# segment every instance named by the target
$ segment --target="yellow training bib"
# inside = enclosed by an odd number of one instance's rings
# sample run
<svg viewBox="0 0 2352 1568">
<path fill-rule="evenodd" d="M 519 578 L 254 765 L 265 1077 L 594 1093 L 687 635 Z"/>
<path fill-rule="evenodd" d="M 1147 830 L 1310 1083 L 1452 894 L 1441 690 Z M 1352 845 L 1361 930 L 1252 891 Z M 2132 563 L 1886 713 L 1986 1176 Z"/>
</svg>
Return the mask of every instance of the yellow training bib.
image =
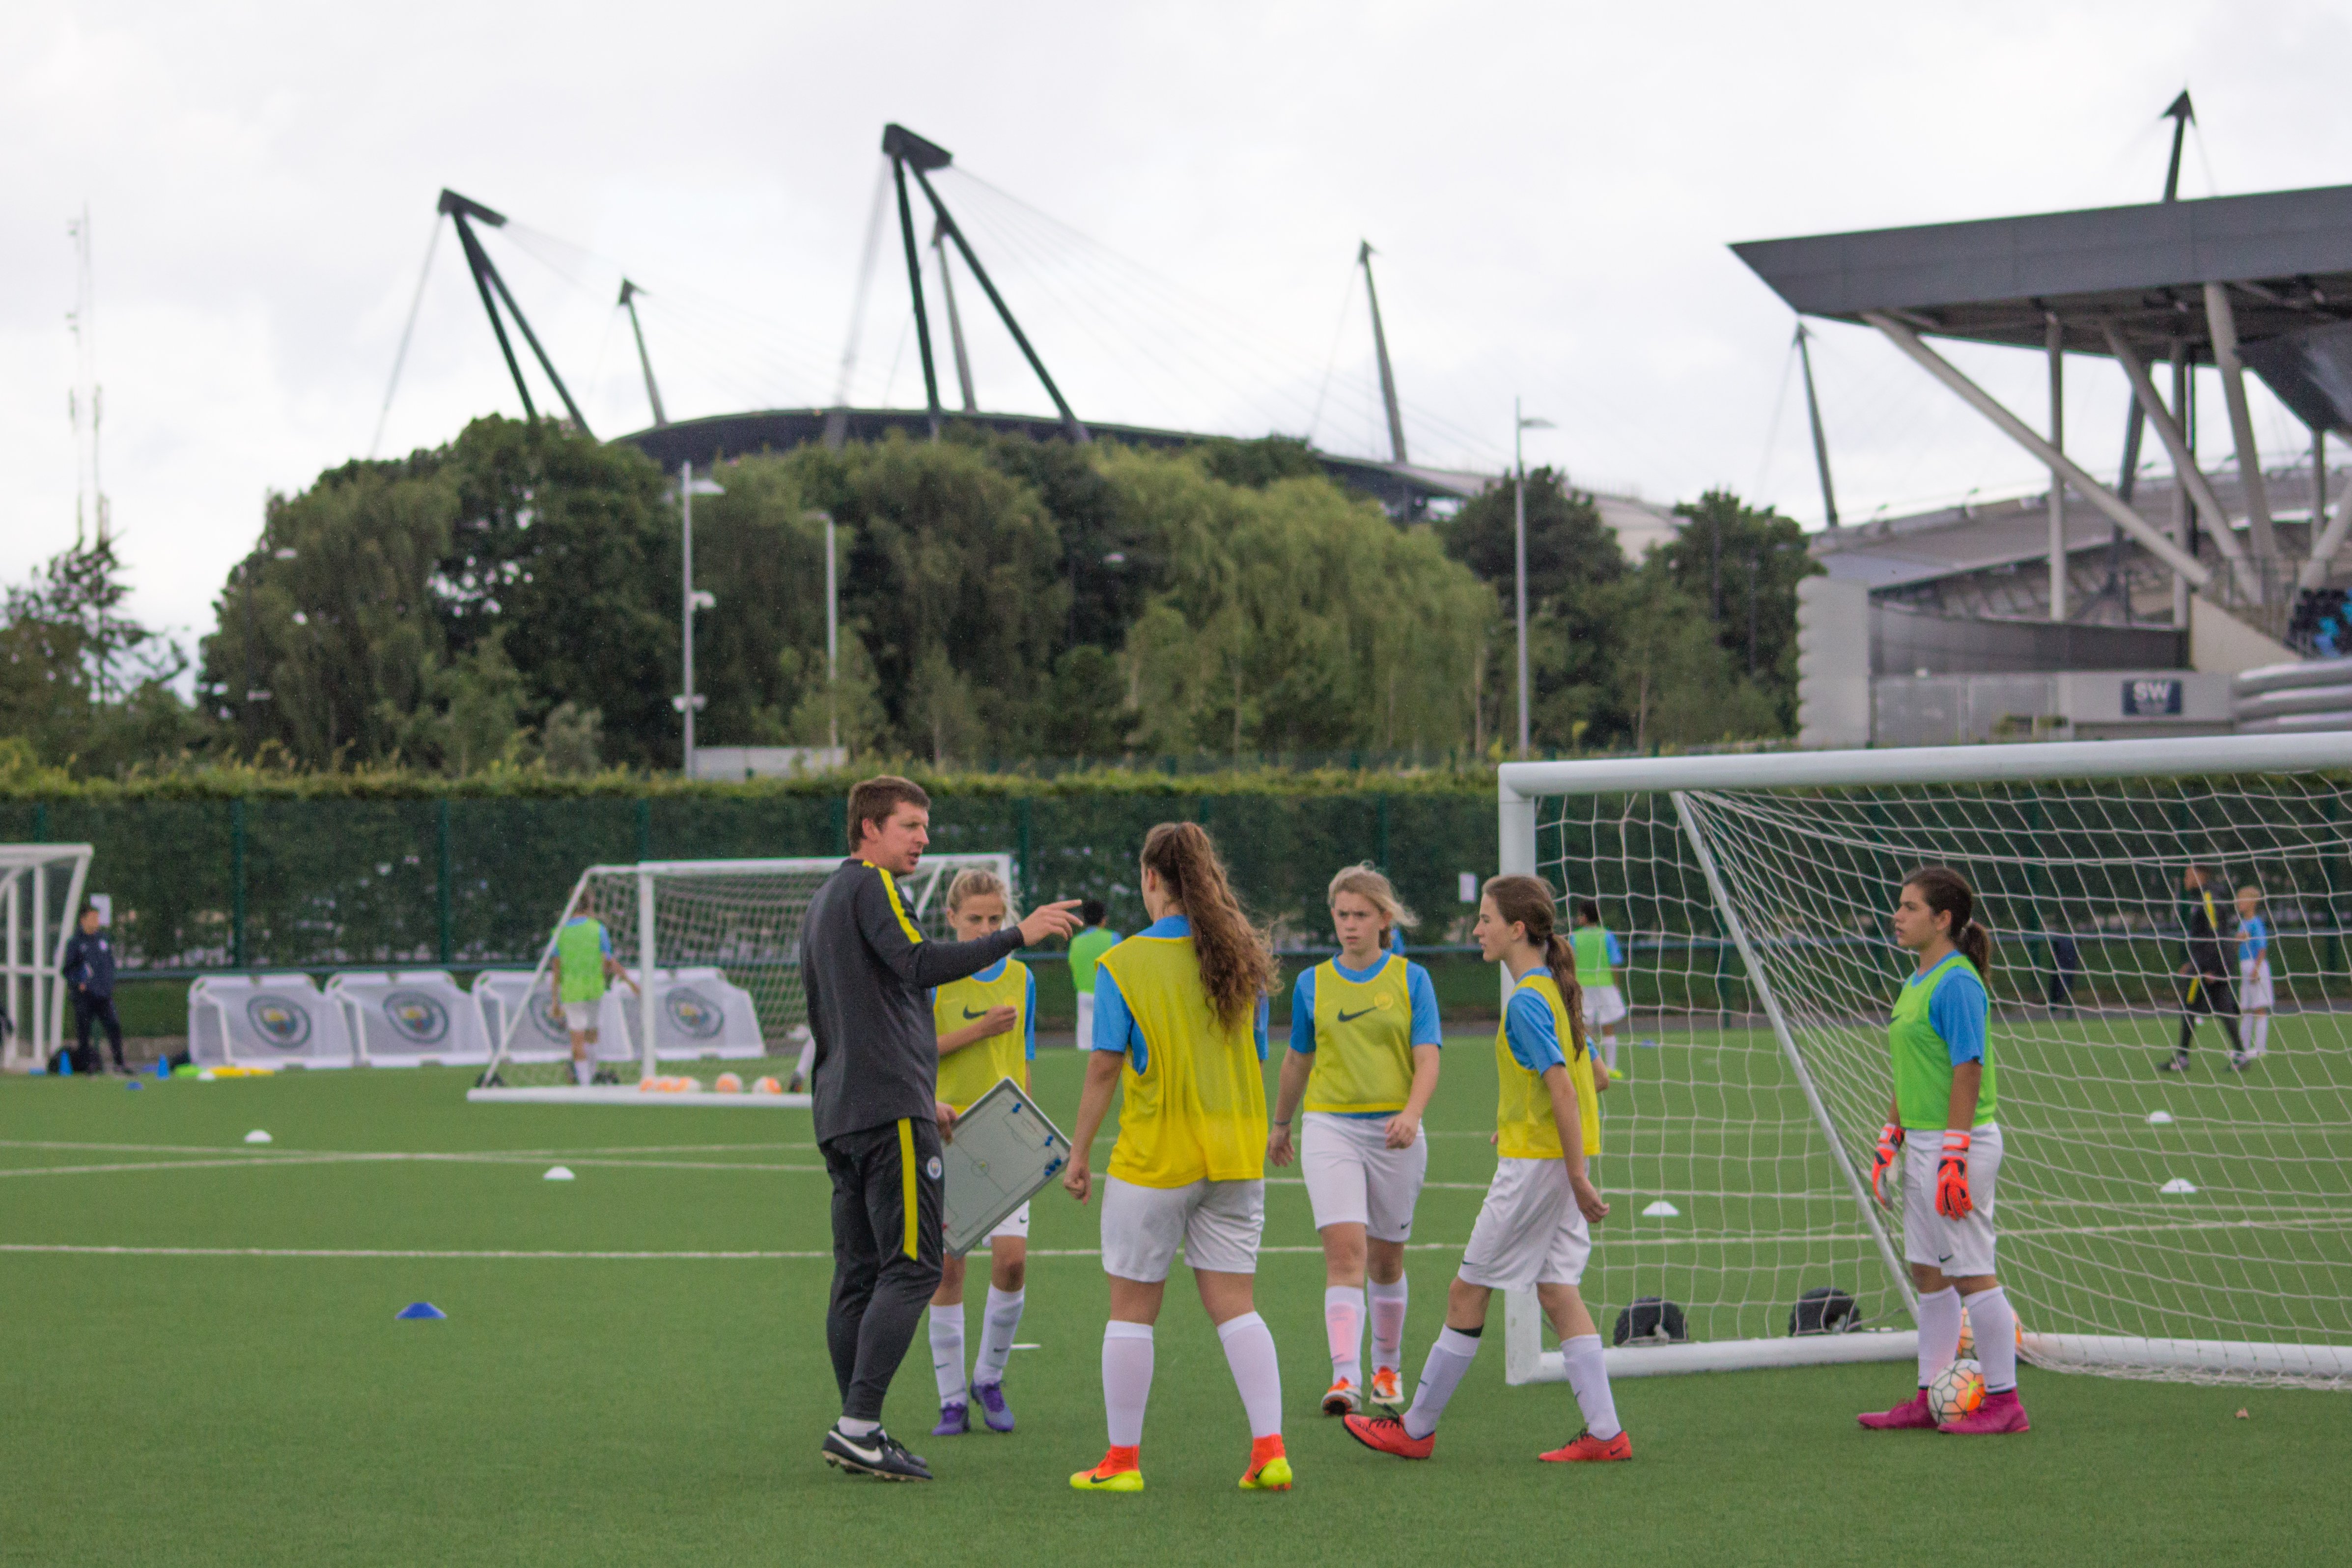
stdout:
<svg viewBox="0 0 2352 1568">
<path fill-rule="evenodd" d="M 1507 1004 L 1504 1022 L 1498 1026 L 1496 1045 L 1498 1072 L 1497 1152 L 1503 1158 L 1560 1159 L 1564 1155 L 1548 1089 L 1541 1076 L 1520 1066 L 1507 1041 Z M 1590 1050 L 1581 1047 L 1581 1020 L 1571 1020 L 1549 972 L 1538 967 L 1519 980 L 1517 990 L 1539 994 L 1550 1009 L 1578 1101 L 1584 1154 L 1589 1158 L 1601 1152 L 1601 1127 Z"/>
<path fill-rule="evenodd" d="M 1314 970 L 1314 1063 L 1305 1093 L 1304 1109 L 1314 1112 L 1357 1113 L 1402 1110 L 1409 1097 L 1412 1083 L 1411 1011 L 1407 960 L 1391 953 L 1372 977 L 1359 983 L 1341 974 L 1335 960 L 1323 963 Z"/>
<path fill-rule="evenodd" d="M 961 1113 L 1003 1078 L 1025 1087 L 1029 972 L 1018 960 L 1007 960 L 1002 973 L 989 982 L 970 976 L 936 988 L 934 995 L 934 1032 L 940 1037 L 978 1022 L 994 1006 L 1010 1005 L 1016 1010 L 1012 1029 L 940 1056 L 937 1087 L 937 1097 Z"/>
<path fill-rule="evenodd" d="M 1121 1073 L 1125 1099 L 1108 1174 L 1132 1184 L 1165 1189 L 1205 1180 L 1261 1179 L 1268 1129 L 1263 1074 L 1249 1018 L 1230 1026 L 1213 1010 L 1200 976 L 1196 949 L 1192 937 L 1136 937 L 1125 940 L 1101 956 L 1100 967 L 1110 974 L 1146 1045 L 1145 1070 L 1138 1074 L 1130 1054 Z"/>
</svg>

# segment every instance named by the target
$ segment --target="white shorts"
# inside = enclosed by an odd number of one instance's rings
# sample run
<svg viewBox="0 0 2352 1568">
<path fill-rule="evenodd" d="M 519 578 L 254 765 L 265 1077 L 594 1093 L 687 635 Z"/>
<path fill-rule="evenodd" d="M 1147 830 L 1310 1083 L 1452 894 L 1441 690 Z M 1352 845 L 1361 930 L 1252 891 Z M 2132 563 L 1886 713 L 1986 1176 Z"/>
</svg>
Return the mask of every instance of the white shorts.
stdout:
<svg viewBox="0 0 2352 1568">
<path fill-rule="evenodd" d="M 1618 986 L 1612 984 L 1582 988 L 1582 1015 L 1587 1027 L 1600 1027 L 1612 1025 L 1626 1018 L 1628 1010 Z"/>
<path fill-rule="evenodd" d="M 1030 1216 L 1029 1205 L 1025 1203 L 989 1233 L 983 1241 L 991 1243 L 1000 1238 L 1026 1240 L 1029 1233 Z"/>
<path fill-rule="evenodd" d="M 1076 993 L 1076 1005 L 1075 1046 L 1082 1051 L 1091 1049 L 1093 1042 L 1094 994 L 1090 992 Z"/>
<path fill-rule="evenodd" d="M 596 1032 L 601 1002 L 597 1001 L 568 1001 L 562 1004 L 567 1029 L 572 1034 L 587 1034 Z"/>
<path fill-rule="evenodd" d="M 1578 1284 L 1592 1247 L 1587 1221 L 1576 1205 L 1564 1162 L 1559 1159 L 1500 1158 L 1457 1273 L 1465 1282 L 1496 1289 L 1527 1290 L 1539 1284 Z"/>
<path fill-rule="evenodd" d="M 2242 963 L 2240 966 L 2242 980 L 2239 991 L 2239 1002 L 2242 1012 L 2274 1010 L 2274 988 L 2269 965 L 2266 959 Z"/>
<path fill-rule="evenodd" d="M 1103 1183 L 1101 1222 L 1103 1267 L 1109 1275 L 1142 1282 L 1165 1281 L 1181 1242 L 1192 1269 L 1253 1275 L 1264 1221 L 1264 1180 L 1200 1181 L 1178 1188 L 1147 1188 L 1108 1176 Z"/>
<path fill-rule="evenodd" d="M 1400 1243 L 1409 1240 L 1414 1207 L 1426 1174 L 1428 1138 L 1420 1136 L 1406 1149 L 1389 1149 L 1386 1143 L 1387 1116 L 1357 1118 L 1335 1113 L 1307 1111 L 1300 1137 L 1300 1164 L 1318 1230 L 1343 1222 L 1363 1225 L 1370 1238 Z"/>
<path fill-rule="evenodd" d="M 1942 1133 L 1936 1130 L 1906 1131 L 1905 1146 L 1903 1220 L 1905 1257 L 1908 1262 L 1934 1267 L 1951 1279 L 1990 1275 L 1996 1273 L 1994 1218 L 1998 1174 L 2002 1157 L 2002 1138 L 1997 1123 L 1974 1128 L 1967 1164 L 1972 1210 L 1968 1218 L 1954 1221 L 1936 1211 L 1936 1187 L 1941 1154 Z"/>
</svg>

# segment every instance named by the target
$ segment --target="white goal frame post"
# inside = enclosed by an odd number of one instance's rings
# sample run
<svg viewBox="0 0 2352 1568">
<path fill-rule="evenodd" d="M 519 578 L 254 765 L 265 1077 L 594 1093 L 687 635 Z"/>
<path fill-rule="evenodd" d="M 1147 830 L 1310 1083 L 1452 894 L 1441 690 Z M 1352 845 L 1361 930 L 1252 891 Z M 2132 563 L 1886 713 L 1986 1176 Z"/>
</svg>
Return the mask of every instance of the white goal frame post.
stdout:
<svg viewBox="0 0 2352 1568">
<path fill-rule="evenodd" d="M 2352 770 L 2352 732 L 2335 732 L 1507 763 L 1498 768 L 1498 868 L 1503 874 L 1539 875 L 1538 803 L 1547 796 L 1667 794 L 1748 982 L 1898 1294 L 1916 1317 L 1916 1292 L 1871 1193 L 1822 1101 L 1807 1060 L 1734 906 L 1687 797 L 1690 792 L 1823 789 L 2291 774 Z M 2341 1387 L 2352 1379 L 2352 1344 L 2306 1344 L 2219 1339 L 2154 1339 L 2117 1334 L 2037 1332 L 2020 1334 L 2023 1358 L 2041 1367 L 2203 1381 L 2234 1379 Z M 1880 1331 L 1610 1348 L 1605 1354 L 1613 1377 L 1915 1358 L 1916 1330 Z M 1566 1381 L 1559 1351 L 1543 1349 L 1544 1317 L 1534 1293 L 1513 1291 L 1505 1302 L 1506 1377 L 1509 1384 Z"/>
<path fill-rule="evenodd" d="M 0 844 L 0 901 L 5 904 L 0 920 L 0 1001 L 5 1003 L 9 1024 L 5 1050 L 0 1050 L 0 1070 L 37 1072 L 48 1056 L 62 1045 L 62 1021 L 69 1007 L 60 967 L 77 921 L 94 853 L 89 844 Z M 62 882 L 62 900 L 54 896 Z"/>
<path fill-rule="evenodd" d="M 656 991 L 649 979 L 663 967 L 677 967 L 677 958 L 658 952 L 657 885 L 661 879 L 699 877 L 731 879 L 765 874 L 828 875 L 844 862 L 840 856 L 717 860 L 669 860 L 591 865 L 578 878 L 531 971 L 522 1005 L 508 1010 L 480 1080 L 486 1081 L 507 1063 L 513 1038 L 554 959 L 561 930 L 599 879 L 629 879 L 635 887 L 637 944 L 632 975 L 637 982 L 638 1068 L 644 1080 L 657 1076 Z M 478 1081 L 467 1097 L 473 1102 L 618 1103 L 656 1105 L 741 1105 L 806 1109 L 811 1102 L 808 1094 L 685 1095 L 642 1093 L 635 1087 L 482 1087 Z M 898 880 L 914 921 L 937 936 L 947 888 L 957 872 L 974 866 L 995 871 L 1021 900 L 1014 858 L 1011 853 L 926 853 L 913 874 Z"/>
</svg>

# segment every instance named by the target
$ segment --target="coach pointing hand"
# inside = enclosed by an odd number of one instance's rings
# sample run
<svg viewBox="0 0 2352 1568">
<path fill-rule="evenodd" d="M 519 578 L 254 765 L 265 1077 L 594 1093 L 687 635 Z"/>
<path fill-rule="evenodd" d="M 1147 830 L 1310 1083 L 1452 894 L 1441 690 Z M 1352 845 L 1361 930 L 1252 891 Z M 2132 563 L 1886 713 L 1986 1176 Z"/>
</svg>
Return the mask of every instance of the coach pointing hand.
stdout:
<svg viewBox="0 0 2352 1568">
<path fill-rule="evenodd" d="M 843 1401 L 841 1418 L 823 1439 L 824 1460 L 844 1470 L 897 1479 L 930 1479 L 927 1465 L 880 1428 L 883 1398 L 941 1275 L 941 1110 L 935 1098 L 939 1056 L 928 991 L 1076 927 L 1075 900 L 1045 905 L 1014 926 L 965 943 L 927 941 L 902 899 L 897 879 L 914 873 L 928 844 L 929 796 L 910 780 L 883 774 L 855 785 L 848 801 L 849 858 L 814 893 L 803 925 L 802 976 L 814 1051 L 811 1077 L 815 1137 L 831 1178 L 835 1268 L 827 1321 L 828 1344 Z"/>
</svg>

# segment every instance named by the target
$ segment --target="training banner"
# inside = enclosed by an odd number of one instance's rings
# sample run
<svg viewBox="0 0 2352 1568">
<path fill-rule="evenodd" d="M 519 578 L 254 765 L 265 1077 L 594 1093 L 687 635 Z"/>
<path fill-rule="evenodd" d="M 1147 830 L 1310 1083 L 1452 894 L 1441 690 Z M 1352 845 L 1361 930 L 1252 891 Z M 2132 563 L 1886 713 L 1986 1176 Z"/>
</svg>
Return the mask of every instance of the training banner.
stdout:
<svg viewBox="0 0 2352 1568">
<path fill-rule="evenodd" d="M 307 973 L 201 977 L 191 984 L 189 995 L 190 1059 L 199 1066 L 215 1066 L 341 1068 L 352 1065 L 352 1047 L 341 1008 L 320 994 Z"/>
<path fill-rule="evenodd" d="M 446 971 L 407 973 L 349 972 L 332 975 L 325 987 L 326 1000 L 341 1007 L 358 1061 L 379 1066 L 411 1066 L 425 1063 L 471 1063 L 488 1061 L 490 1045 L 478 1007 Z"/>
<path fill-rule="evenodd" d="M 512 1058 L 520 1062 L 552 1062 L 571 1059 L 567 1024 L 555 1007 L 551 984 L 546 975 L 540 975 L 534 987 L 532 973 L 521 971 L 484 971 L 478 975 L 470 996 L 487 1043 L 495 1047 L 518 1007 L 522 1012 L 509 1047 Z M 597 1037 L 589 1049 L 593 1060 L 625 1061 L 637 1058 L 627 1005 L 635 1002 L 635 994 L 625 984 L 614 984 L 598 1005 L 594 1019 Z"/>
<path fill-rule="evenodd" d="M 767 1054 L 753 1000 L 748 992 L 728 981 L 719 968 L 710 967 L 656 972 L 655 983 L 656 1054 L 658 1058 L 678 1059 L 702 1057 L 758 1058 Z M 635 1026 L 635 995 L 628 997 L 631 1026 Z"/>
</svg>

